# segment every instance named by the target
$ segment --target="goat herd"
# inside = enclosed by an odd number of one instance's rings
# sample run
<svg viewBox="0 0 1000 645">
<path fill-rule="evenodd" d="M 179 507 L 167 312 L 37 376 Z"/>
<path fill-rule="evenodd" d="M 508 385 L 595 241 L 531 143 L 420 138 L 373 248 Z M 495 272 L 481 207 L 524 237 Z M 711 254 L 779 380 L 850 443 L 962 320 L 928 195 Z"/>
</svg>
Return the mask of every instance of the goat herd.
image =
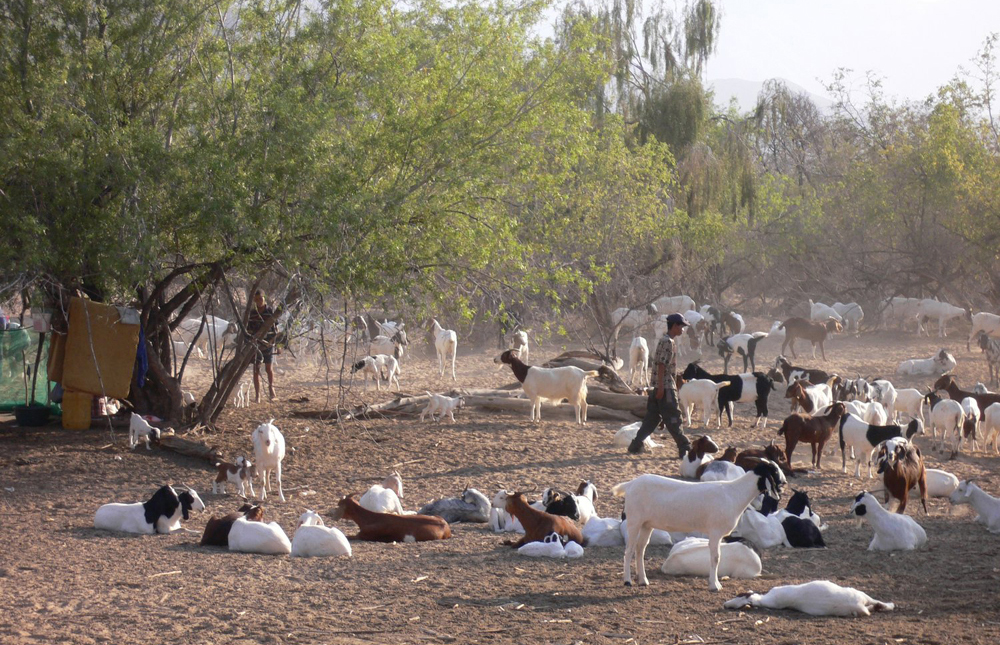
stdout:
<svg viewBox="0 0 1000 645">
<path fill-rule="evenodd" d="M 757 424 L 768 424 L 768 396 L 782 383 L 793 410 L 777 432 L 786 442 L 738 451 L 731 446 L 716 460 L 719 449 L 709 435 L 696 436 L 680 464 L 680 479 L 647 474 L 613 486 L 610 492 L 625 499 L 621 518 L 602 518 L 596 514 L 597 487 L 585 480 L 572 492 L 548 488 L 532 503 L 527 492 L 499 490 L 492 499 L 470 486 L 455 497 L 433 501 L 414 513 L 403 510 L 403 478 L 394 472 L 359 498 L 344 496 L 328 516 L 357 523 L 359 540 L 402 543 L 450 538 L 452 522 L 487 522 L 494 532 L 523 532 L 521 539 L 504 541 L 528 556 L 579 558 L 586 548 L 624 547 L 624 581 L 631 586 L 634 559 L 638 584 L 648 585 L 643 558 L 648 544 L 673 545 L 661 570 L 670 575 L 705 575 L 713 592 L 721 589 L 720 577 L 751 578 L 761 574 L 761 551 L 778 547 L 825 547 L 824 524 L 804 491 L 796 491 L 783 511 L 776 506 L 789 478 L 805 471 L 791 467 L 798 442 L 812 446 L 811 466 L 820 469 L 825 446 L 836 434 L 845 474 L 848 459 L 855 460 L 855 477 L 861 477 L 862 461 L 879 475 L 878 488 L 856 494 L 850 512 L 868 523 L 874 533 L 868 550 L 913 550 L 927 544 L 925 529 L 904 513 L 910 490 L 917 489 L 925 512 L 927 496 L 948 498 L 952 504 L 971 504 L 990 532 L 1000 533 L 1000 500 L 947 472 L 927 467 L 914 439 L 928 423 L 941 451 L 955 455 L 969 438 L 975 451 L 980 437 L 999 454 L 1000 397 L 979 384 L 975 390 L 964 390 L 949 372 L 957 363 L 945 349 L 929 358 L 904 361 L 897 374 L 938 376 L 927 391 L 896 387 L 887 379 L 846 378 L 818 369 L 795 366 L 781 354 L 767 374 L 755 370 L 755 346 L 766 337 L 785 335 L 781 353 L 799 337 L 821 348 L 828 333 L 857 329 L 864 315 L 856 304 L 828 306 L 810 302 L 813 320 L 794 318 L 775 323 L 770 332 L 745 333 L 742 316 L 707 306 L 696 312 L 690 298 L 680 295 L 655 306 L 683 312 L 691 324 L 688 340 L 691 350 L 720 333 L 717 349 L 726 363 L 722 374 L 711 374 L 692 361 L 679 377 L 678 400 L 690 428 L 693 409 L 701 407 L 706 428 L 725 412 L 732 427 L 734 403 L 755 403 Z M 253 553 L 301 556 L 350 556 L 353 549 L 343 533 L 309 509 L 302 514 L 291 541 L 277 522 L 265 523 L 262 505 L 248 503 L 226 516 L 208 519 L 200 543 Z M 863 615 L 895 607 L 851 588 L 820 580 L 800 585 L 777 586 L 764 595 L 749 592 L 724 603 L 726 608 L 753 606 L 796 609 L 814 615 Z M 513 346 L 495 361 L 509 365 L 531 403 L 531 420 L 540 421 L 540 401 L 567 399 L 576 409 L 577 423 L 587 422 L 587 379 L 599 373 L 570 366 L 550 368 L 528 365 L 528 336 L 520 331 Z M 149 534 L 171 532 L 205 506 L 194 490 L 162 486 L 146 503 L 102 505 L 95 515 L 95 528 Z M 255 463 L 244 457 L 218 465 L 212 492 L 223 493 L 230 483 L 248 500 L 255 497 L 252 479 L 258 475 L 262 502 L 275 484 L 282 503 L 281 464 L 285 454 L 284 438 L 271 419 L 251 433 Z M 948 321 L 966 311 L 935 300 L 912 301 L 904 298 L 889 302 L 884 318 L 916 321 L 919 333 L 928 319 L 937 319 L 941 337 Z M 378 381 L 391 379 L 402 357 L 398 327 L 387 339 L 393 346 L 353 365 Z M 993 378 L 1000 351 L 990 334 L 1000 332 L 1000 317 L 983 313 L 972 316 L 973 334 L 987 354 Z M 450 366 L 454 380 L 457 335 L 433 321 L 440 375 Z M 630 353 L 632 373 L 644 381 L 649 358 L 648 344 L 636 334 Z M 457 400 L 432 394 L 425 414 L 453 417 Z M 130 446 L 155 435 L 155 429 L 133 414 Z M 662 323 L 625 308 L 616 328 Z M 619 428 L 613 442 L 621 447 L 634 438 L 638 423 Z M 743 356 L 746 374 L 726 374 L 731 354 Z M 881 491 L 886 508 L 875 498 Z"/>
</svg>

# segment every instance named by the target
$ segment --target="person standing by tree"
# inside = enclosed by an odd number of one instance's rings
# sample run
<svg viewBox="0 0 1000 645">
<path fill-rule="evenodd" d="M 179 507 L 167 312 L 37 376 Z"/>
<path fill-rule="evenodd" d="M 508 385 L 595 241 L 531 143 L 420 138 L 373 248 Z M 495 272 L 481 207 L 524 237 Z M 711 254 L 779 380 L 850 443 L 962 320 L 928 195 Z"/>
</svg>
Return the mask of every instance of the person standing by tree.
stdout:
<svg viewBox="0 0 1000 645">
<path fill-rule="evenodd" d="M 255 402 L 260 402 L 260 364 L 264 364 L 268 382 L 268 396 L 272 401 L 275 397 L 273 382 L 273 367 L 274 345 L 277 334 L 274 326 L 260 339 L 255 341 L 256 348 L 253 360 L 253 382 L 255 394 Z M 253 298 L 254 304 L 249 314 L 246 326 L 247 332 L 251 337 L 258 332 L 266 320 L 273 316 L 274 310 L 266 304 L 265 295 L 262 289 L 256 289 Z"/>
<path fill-rule="evenodd" d="M 681 335 L 688 324 L 681 314 L 675 313 L 667 317 L 667 332 L 659 339 L 654 356 L 654 371 L 653 388 L 649 395 L 646 415 L 634 439 L 627 448 L 629 453 L 637 454 L 645 451 L 644 441 L 662 421 L 677 444 L 680 458 L 684 456 L 690 447 L 690 442 L 681 429 L 681 417 L 677 401 L 676 378 L 676 351 L 674 338 Z"/>
</svg>

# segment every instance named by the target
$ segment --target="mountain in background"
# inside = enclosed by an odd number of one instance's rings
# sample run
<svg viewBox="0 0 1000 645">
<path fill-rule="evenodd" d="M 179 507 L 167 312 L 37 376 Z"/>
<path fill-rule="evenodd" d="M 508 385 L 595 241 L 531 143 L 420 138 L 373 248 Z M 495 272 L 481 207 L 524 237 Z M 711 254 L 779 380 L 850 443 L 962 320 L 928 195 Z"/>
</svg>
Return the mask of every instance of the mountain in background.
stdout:
<svg viewBox="0 0 1000 645">
<path fill-rule="evenodd" d="M 727 109 L 731 98 L 735 98 L 741 112 L 753 110 L 764 83 L 733 78 L 727 79 L 716 79 L 709 81 L 708 86 L 714 89 L 714 104 L 721 109 Z M 822 114 L 826 114 L 832 111 L 834 101 L 827 97 L 808 92 L 805 88 L 786 79 L 780 79 L 788 88 L 794 94 L 806 93 Z"/>
</svg>

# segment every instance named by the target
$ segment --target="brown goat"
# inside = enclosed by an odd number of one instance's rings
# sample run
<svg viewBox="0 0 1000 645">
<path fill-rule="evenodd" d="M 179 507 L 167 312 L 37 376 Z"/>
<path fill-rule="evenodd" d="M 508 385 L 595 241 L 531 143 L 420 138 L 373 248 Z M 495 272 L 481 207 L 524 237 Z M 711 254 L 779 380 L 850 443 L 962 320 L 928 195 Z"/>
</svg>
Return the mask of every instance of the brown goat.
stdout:
<svg viewBox="0 0 1000 645">
<path fill-rule="evenodd" d="M 918 447 L 905 440 L 896 440 L 889 442 L 883 442 L 880 446 L 876 461 L 878 468 L 877 472 L 882 475 L 885 492 L 884 500 L 887 504 L 890 496 L 900 501 L 895 511 L 899 513 L 904 513 L 907 502 L 909 489 L 918 485 L 920 491 L 921 501 L 925 514 L 929 514 L 926 505 L 927 491 L 925 465 Z"/>
<path fill-rule="evenodd" d="M 355 522 L 360 528 L 356 538 L 367 541 L 386 542 L 414 542 L 446 539 L 451 537 L 450 524 L 440 517 L 423 515 L 399 515 L 369 511 L 362 507 L 354 498 L 353 494 L 341 499 L 337 506 L 331 511 L 330 516 L 335 520 L 346 519 Z"/>
<path fill-rule="evenodd" d="M 843 332 L 843 326 L 833 318 L 823 322 L 809 320 L 799 317 L 793 317 L 788 319 L 780 325 L 778 329 L 784 329 L 787 334 L 780 350 L 783 355 L 787 345 L 792 350 L 793 358 L 797 358 L 794 348 L 794 341 L 798 338 L 810 341 L 813 349 L 813 356 L 815 360 L 815 348 L 818 343 L 824 361 L 826 361 L 824 343 L 828 334 L 832 332 Z"/>
<path fill-rule="evenodd" d="M 785 455 L 791 465 L 793 452 L 799 441 L 812 444 L 812 465 L 821 470 L 821 458 L 824 446 L 833 434 L 834 427 L 838 425 L 841 418 L 846 412 L 845 405 L 841 402 L 835 402 L 825 416 L 811 416 L 798 413 L 793 414 L 786 418 L 777 435 L 785 435 L 786 446 Z"/>
<path fill-rule="evenodd" d="M 563 539 L 573 541 L 583 546 L 584 542 L 581 531 L 572 521 L 565 517 L 553 515 L 533 508 L 527 503 L 524 493 L 520 492 L 507 494 L 505 505 L 505 510 L 511 515 L 517 518 L 525 529 L 525 534 L 517 543 L 507 539 L 504 543 L 518 548 L 530 542 L 540 542 L 553 533 L 558 533 Z"/>
<path fill-rule="evenodd" d="M 234 522 L 240 517 L 244 517 L 249 521 L 255 521 L 262 522 L 264 516 L 263 507 L 259 505 L 244 504 L 236 512 L 230 513 L 220 518 L 213 515 L 207 522 L 200 542 L 200 546 L 213 546 L 228 547 L 228 536 Z"/>
<path fill-rule="evenodd" d="M 736 457 L 734 463 L 749 472 L 764 459 L 771 461 L 777 464 L 782 471 L 788 476 L 794 476 L 798 472 L 804 472 L 804 469 L 792 469 L 779 445 L 778 447 L 772 439 L 771 444 L 763 448 L 751 448 L 741 451 Z"/>
<path fill-rule="evenodd" d="M 933 391 L 943 390 L 947 391 L 951 399 L 960 402 L 967 397 L 971 397 L 976 400 L 982 414 L 984 414 L 987 407 L 992 404 L 1000 402 L 1000 393 L 993 393 L 981 394 L 960 389 L 954 376 L 947 374 L 938 378 L 933 387 Z"/>
</svg>

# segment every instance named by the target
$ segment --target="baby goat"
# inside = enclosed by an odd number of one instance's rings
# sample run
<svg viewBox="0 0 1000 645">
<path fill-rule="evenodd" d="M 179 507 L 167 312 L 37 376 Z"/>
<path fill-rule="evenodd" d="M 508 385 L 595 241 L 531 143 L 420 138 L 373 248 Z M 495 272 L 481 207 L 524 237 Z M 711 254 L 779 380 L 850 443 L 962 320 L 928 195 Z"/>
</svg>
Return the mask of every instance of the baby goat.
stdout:
<svg viewBox="0 0 1000 645">
<path fill-rule="evenodd" d="M 213 485 L 213 494 L 225 494 L 225 487 L 227 482 L 236 485 L 239 496 L 247 497 L 247 490 L 249 490 L 249 497 L 256 497 L 252 484 L 253 463 L 241 456 L 236 459 L 235 464 L 224 462 L 217 462 L 213 465 L 217 470 L 217 475 Z"/>
<path fill-rule="evenodd" d="M 151 451 L 150 438 L 159 443 L 160 437 L 160 430 L 152 426 L 144 419 L 133 411 L 130 418 L 129 439 L 129 445 L 130 449 L 134 449 L 138 444 L 140 440 L 144 441 L 147 449 Z"/>
<path fill-rule="evenodd" d="M 422 412 L 419 418 L 422 423 L 426 415 L 430 415 L 431 419 L 440 422 L 446 414 L 453 423 L 455 420 L 453 411 L 463 408 L 465 403 L 464 397 L 449 397 L 439 394 L 433 394 L 428 391 L 425 391 L 429 398 L 428 404 Z"/>
</svg>

